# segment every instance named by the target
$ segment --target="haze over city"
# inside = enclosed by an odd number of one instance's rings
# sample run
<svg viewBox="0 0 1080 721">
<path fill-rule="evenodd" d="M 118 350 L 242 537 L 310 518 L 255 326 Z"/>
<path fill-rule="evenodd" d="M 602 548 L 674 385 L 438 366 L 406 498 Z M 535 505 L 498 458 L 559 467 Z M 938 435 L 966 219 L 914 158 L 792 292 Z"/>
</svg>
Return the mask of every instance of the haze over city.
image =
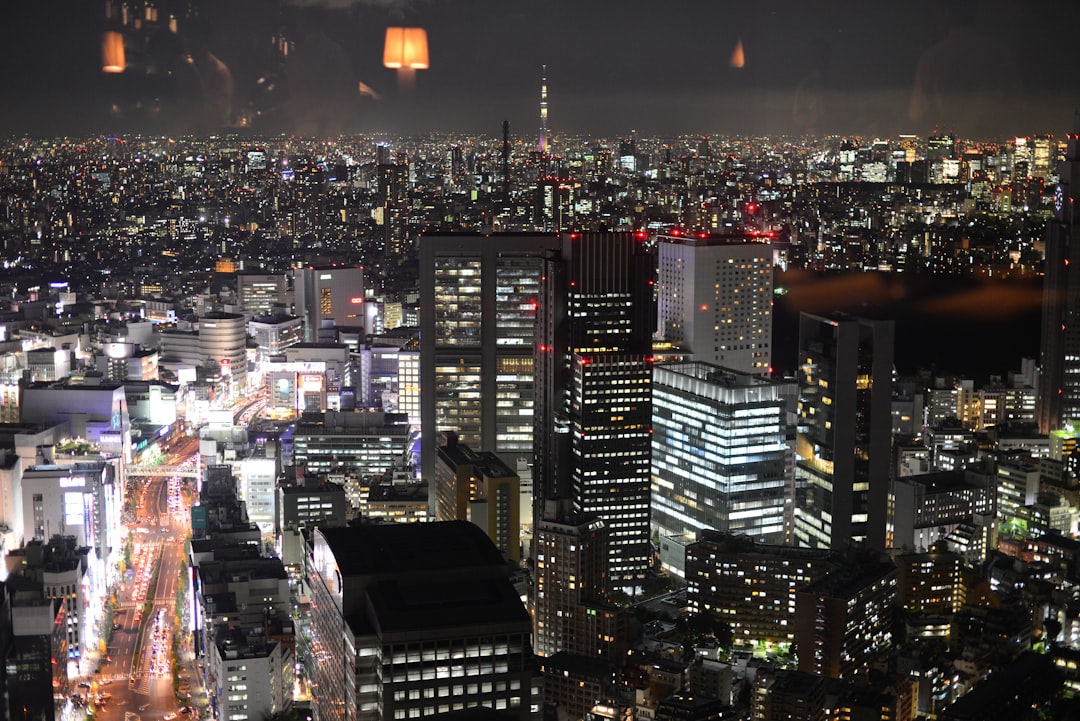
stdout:
<svg viewBox="0 0 1080 721">
<path fill-rule="evenodd" d="M 881 3 L 779 0 L 751 3 L 530 1 L 510 4 L 489 0 L 439 1 L 320 0 L 279 3 L 260 0 L 223 0 L 200 8 L 200 30 L 210 50 L 232 70 L 238 112 L 245 101 L 268 105 L 281 101 L 282 86 L 270 92 L 256 81 L 274 71 L 264 39 L 283 31 L 303 56 L 334 70 L 320 82 L 340 81 L 341 131 L 397 132 L 406 119 L 411 130 L 496 132 L 503 118 L 522 130 L 535 126 L 535 88 L 540 65 L 549 66 L 553 130 L 572 134 L 677 133 L 836 133 L 883 136 L 940 129 L 977 139 L 1057 131 L 1074 108 L 1071 48 L 1054 30 L 1077 25 L 1080 9 L 1070 2 L 1025 3 L 1018 0 Z M 153 75 L 138 83 L 101 75 L 97 66 L 103 18 L 98 4 L 71 0 L 5 3 L 0 10 L 0 58 L 8 70 L 0 81 L 5 104 L 2 130 L 27 133 L 118 132 L 123 129 L 185 131 L 180 118 L 154 120 L 125 113 L 126 122 L 109 122 L 109 103 L 159 100 L 166 106 L 187 90 Z M 393 71 L 382 67 L 383 38 L 386 25 L 424 26 L 430 36 L 430 68 L 419 72 L 415 97 L 405 119 L 397 114 Z M 298 117 L 275 117 L 269 130 L 311 134 Z M 743 67 L 732 68 L 731 57 L 741 41 Z M 381 99 L 355 93 L 361 81 Z M 181 48 L 160 47 L 159 63 Z"/>
</svg>

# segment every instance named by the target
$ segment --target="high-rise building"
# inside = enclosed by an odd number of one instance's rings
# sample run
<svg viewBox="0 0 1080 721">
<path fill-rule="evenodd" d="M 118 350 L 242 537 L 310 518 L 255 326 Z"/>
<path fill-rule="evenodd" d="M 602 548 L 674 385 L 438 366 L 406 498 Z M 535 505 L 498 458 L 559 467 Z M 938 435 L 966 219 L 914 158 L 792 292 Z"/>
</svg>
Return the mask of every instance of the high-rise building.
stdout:
<svg viewBox="0 0 1080 721">
<path fill-rule="evenodd" d="M 653 376 L 652 497 L 652 523 L 661 536 L 694 535 L 706 529 L 743 533 L 774 544 L 784 542 L 787 517 L 787 502 L 793 496 L 787 461 L 788 450 L 785 396 L 794 396 L 795 386 L 701 362 L 656 365 Z"/>
<path fill-rule="evenodd" d="M 538 504 L 544 499 L 571 498 L 576 512 L 602 517 L 609 530 L 609 570 L 613 584 L 630 587 L 643 578 L 649 566 L 652 348 L 651 339 L 655 323 L 653 292 L 654 261 L 641 233 L 563 233 L 560 248 L 545 257 L 537 330 L 536 376 L 537 394 L 534 479 Z"/>
<path fill-rule="evenodd" d="M 501 712 L 506 718 L 527 719 L 539 718 L 540 686 L 530 642 L 530 619 L 510 580 L 502 556 L 481 529 L 467 522 L 368 525 L 314 530 L 307 562 L 307 578 L 312 590 L 312 660 L 308 668 L 314 685 L 313 706 L 314 720 L 375 721 L 424 717 L 481 706 Z"/>
<path fill-rule="evenodd" d="M 295 268 L 295 314 L 304 320 L 304 340 L 309 343 L 319 341 L 319 331 L 325 326 L 364 327 L 364 288 L 363 267 L 327 267 L 313 268 Z"/>
<path fill-rule="evenodd" d="M 545 510 L 534 533 L 535 582 L 532 591 L 535 651 L 540 655 L 551 656 L 559 652 L 616 663 L 626 648 L 626 616 L 623 610 L 610 604 L 608 596 L 608 532 L 602 520 L 575 512 L 569 499 L 545 502 Z"/>
<path fill-rule="evenodd" d="M 794 531 L 796 545 L 840 549 L 855 541 L 876 549 L 886 549 L 891 452 L 891 398 L 894 330 L 892 321 L 875 321 L 847 316 L 821 317 L 805 313 L 800 316 L 798 375 L 799 388 Z"/>
<path fill-rule="evenodd" d="M 409 166 L 404 163 L 388 163 L 378 165 L 378 197 L 381 214 L 381 222 L 383 229 L 384 251 L 391 258 L 402 258 L 411 250 L 409 232 Z"/>
<path fill-rule="evenodd" d="M 247 328 L 245 316 L 236 313 L 210 312 L 199 318 L 198 329 L 199 345 L 206 362 L 214 365 L 219 368 L 223 376 L 231 376 L 232 386 L 238 393 L 245 388 L 247 379 L 247 361 L 246 352 Z"/>
<path fill-rule="evenodd" d="M 531 504 L 532 486 L 528 464 L 532 461 L 533 433 L 535 321 L 540 290 L 543 252 L 559 245 L 555 236 L 517 234 L 423 235 L 420 240 L 420 345 L 421 387 L 427 400 L 421 406 L 421 461 L 424 478 L 432 478 L 441 433 L 454 430 L 462 443 L 496 452 L 520 477 L 526 509 Z"/>
<path fill-rule="evenodd" d="M 1066 157 L 1059 169 L 1060 182 L 1053 194 L 1053 218 L 1048 227 L 1046 244 L 1041 349 L 1041 373 L 1039 378 L 1038 413 L 1040 432 L 1045 433 L 1062 428 L 1066 422 L 1080 419 L 1080 254 L 1073 253 L 1072 239 L 1080 220 L 1074 213 L 1074 197 L 1080 190 L 1080 112 L 1074 122 L 1074 131 L 1068 135 Z"/>
<path fill-rule="evenodd" d="M 694 359 L 749 373 L 769 373 L 771 361 L 773 276 L 773 253 L 771 245 L 743 235 L 714 235 L 702 238 L 671 234 L 659 236 L 658 318 L 660 335 L 667 341 L 677 345 Z"/>
</svg>

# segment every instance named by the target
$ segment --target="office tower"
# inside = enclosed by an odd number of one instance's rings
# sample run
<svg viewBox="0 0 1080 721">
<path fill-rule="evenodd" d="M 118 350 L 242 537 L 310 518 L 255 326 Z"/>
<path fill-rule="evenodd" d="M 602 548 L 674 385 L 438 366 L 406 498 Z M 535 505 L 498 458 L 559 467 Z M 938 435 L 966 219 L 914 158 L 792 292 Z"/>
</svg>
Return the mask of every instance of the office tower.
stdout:
<svg viewBox="0 0 1080 721">
<path fill-rule="evenodd" d="M 1038 412 L 1040 432 L 1047 433 L 1062 428 L 1066 423 L 1080 418 L 1080 254 L 1074 254 L 1071 241 L 1080 219 L 1075 215 L 1073 199 L 1080 191 L 1080 112 L 1074 120 L 1074 131 L 1068 135 L 1066 157 L 1059 169 L 1060 181 L 1053 194 L 1053 217 L 1048 227 L 1046 240 L 1041 350 L 1041 373 L 1039 377 Z"/>
<path fill-rule="evenodd" d="M 304 320 L 304 341 L 309 342 L 320 342 L 320 329 L 337 326 L 348 327 L 364 327 L 364 286 L 363 267 L 308 267 L 295 269 L 295 314 Z"/>
<path fill-rule="evenodd" d="M 743 533 L 770 543 L 783 543 L 787 516 L 786 502 L 791 496 L 791 480 L 787 472 L 787 431 L 785 397 L 794 397 L 795 384 L 787 384 L 701 362 L 656 365 L 653 376 L 652 497 L 652 523 L 661 536 L 695 535 L 706 529 Z"/>
<path fill-rule="evenodd" d="M 900 604 L 908 613 L 929 614 L 951 614 L 959 611 L 964 604 L 966 593 L 966 587 L 963 576 L 964 564 L 963 557 L 958 553 L 948 550 L 946 543 L 927 552 L 900 555 L 895 557 L 898 568 L 898 597 Z"/>
<path fill-rule="evenodd" d="M 545 502 L 545 509 L 534 534 L 535 573 L 532 594 L 535 651 L 544 657 L 562 653 L 602 660 L 617 665 L 626 649 L 626 616 L 624 611 L 610 603 L 608 597 L 608 530 L 600 518 L 576 513 L 569 498 Z"/>
<path fill-rule="evenodd" d="M 287 276 L 279 274 L 260 274 L 238 273 L 236 278 L 237 292 L 237 303 L 239 307 L 254 316 L 266 316 L 284 310 L 286 300 Z"/>
<path fill-rule="evenodd" d="M 800 315 L 798 432 L 796 439 L 796 495 L 794 531 L 796 545 L 840 549 L 855 541 L 876 549 L 886 549 L 891 453 L 891 397 L 894 329 L 892 321 L 875 321 L 840 315 L 829 318 L 804 313 Z"/>
<path fill-rule="evenodd" d="M 897 600 L 897 571 L 891 562 L 876 563 L 862 562 L 836 571 L 796 591 L 795 596 L 795 642 L 799 671 L 835 678 L 849 679 L 866 676 L 872 663 L 888 652 L 892 644 L 893 621 Z"/>
<path fill-rule="evenodd" d="M 537 330 L 537 393 L 534 478 L 537 499 L 571 498 L 576 512 L 602 517 L 609 530 L 609 572 L 614 586 L 632 587 L 645 576 L 651 554 L 649 534 L 651 431 L 651 338 L 656 316 L 653 295 L 654 260 L 638 233 L 563 233 L 560 248 L 545 257 Z"/>
<path fill-rule="evenodd" d="M 315 721 L 358 721 L 415 718 L 481 706 L 503 712 L 507 718 L 537 719 L 540 702 L 527 612 L 509 580 L 503 558 L 487 536 L 471 523 L 455 521 L 439 523 L 367 525 L 342 528 L 318 528 L 314 532 L 308 557 L 307 579 L 312 591 L 312 661 L 308 668 L 315 687 L 312 706 Z"/>
<path fill-rule="evenodd" d="M 383 230 L 384 252 L 389 258 L 400 259 L 407 255 L 411 249 L 409 222 L 409 166 L 403 162 L 399 164 L 378 164 L 378 202 L 381 212 L 381 223 Z"/>
<path fill-rule="evenodd" d="M 810 719 L 817 721 L 825 720 L 828 707 L 826 681 L 820 676 L 797 671 L 776 669 L 757 673 L 753 681 L 751 693 L 751 713 L 749 717 L 752 721 L 786 721 L 790 719 Z"/>
<path fill-rule="evenodd" d="M 532 461 L 534 386 L 533 378 L 536 310 L 540 292 L 542 254 L 559 243 L 554 236 L 516 234 L 456 235 L 423 235 L 420 240 L 420 384 L 426 399 L 421 408 L 421 460 L 424 479 L 433 477 L 441 433 L 454 430 L 462 443 L 496 452 L 521 478 L 526 508 L 531 501 L 532 487 L 528 464 Z"/>
<path fill-rule="evenodd" d="M 979 518 L 993 518 L 998 500 L 995 491 L 997 476 L 992 474 L 980 474 L 976 468 L 920 474 L 896 479 L 893 486 L 893 547 L 924 551 L 962 525 L 972 523 Z"/>
<path fill-rule="evenodd" d="M 743 235 L 715 235 L 702 238 L 670 234 L 659 236 L 658 315 L 661 336 L 698 360 L 748 373 L 765 374 L 770 371 L 772 330 L 773 256 L 772 246 Z"/>
<path fill-rule="evenodd" d="M 446 444 L 438 449 L 439 457 L 434 478 L 436 501 L 436 521 L 467 520 L 481 527 L 508 560 L 518 562 L 520 558 L 520 478 L 496 454 L 485 451 L 477 452 L 460 442 L 455 433 L 448 431 Z"/>
<path fill-rule="evenodd" d="M 746 536 L 706 530 L 699 541 L 686 548 L 687 606 L 696 614 L 713 612 L 730 625 L 736 643 L 746 645 L 758 642 L 793 643 L 794 637 L 795 590 L 821 578 L 839 567 L 839 559 L 828 549 L 811 549 L 760 543 Z"/>
<path fill-rule="evenodd" d="M 259 361 L 268 360 L 272 357 L 282 355 L 287 348 L 301 342 L 304 335 L 304 324 L 302 318 L 286 315 L 268 315 L 252 317 L 247 326 L 249 335 L 255 338 L 257 349 L 257 357 Z"/>
<path fill-rule="evenodd" d="M 307 476 L 330 474 L 343 476 L 348 500 L 354 509 L 359 508 L 374 480 L 391 471 L 399 460 L 406 456 L 412 436 L 407 416 L 371 411 L 367 412 L 327 412 L 319 416 L 305 418 L 295 425 L 293 462 Z"/>
<path fill-rule="evenodd" d="M 538 180 L 535 192 L 534 223 L 536 230 L 557 233 L 570 228 L 573 223 L 576 182 L 564 177 L 545 176 Z"/>
<path fill-rule="evenodd" d="M 415 344 L 410 343 L 404 347 L 380 345 L 375 340 L 371 346 L 361 348 L 358 353 L 360 378 L 357 383 L 356 402 L 358 406 L 370 406 L 381 407 L 384 411 L 406 414 L 412 424 L 419 426 L 421 422 L 420 383 L 420 354 Z"/>
</svg>

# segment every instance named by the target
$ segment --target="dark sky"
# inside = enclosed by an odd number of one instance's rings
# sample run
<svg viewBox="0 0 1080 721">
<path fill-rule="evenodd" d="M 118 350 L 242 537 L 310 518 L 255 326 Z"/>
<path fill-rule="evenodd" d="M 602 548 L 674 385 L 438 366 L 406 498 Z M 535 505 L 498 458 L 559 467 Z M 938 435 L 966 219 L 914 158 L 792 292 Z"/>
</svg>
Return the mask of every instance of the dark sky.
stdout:
<svg viewBox="0 0 1080 721">
<path fill-rule="evenodd" d="M 612 136 L 636 129 L 645 134 L 818 132 L 885 136 L 940 128 L 976 138 L 1050 132 L 1059 136 L 1071 128 L 1073 111 L 1080 103 L 1075 56 L 1063 28 L 1080 28 L 1080 3 L 1073 0 L 912 0 L 905 2 L 868 2 L 864 0 L 423 0 L 295 0 L 279 13 L 277 0 L 201 0 L 206 22 L 183 39 L 170 38 L 153 48 L 163 66 L 202 44 L 228 67 L 233 80 L 231 116 L 235 119 L 243 108 L 266 110 L 257 121 L 258 128 L 302 131 L 447 130 L 497 133 L 504 117 L 522 135 L 536 132 L 540 65 L 548 64 L 551 130 Z M 38 134 L 193 129 L 200 85 L 182 72 L 168 77 L 132 70 L 120 76 L 107 76 L 100 71 L 100 33 L 105 29 L 104 0 L 0 0 L 0 131 Z M 382 67 L 382 39 L 387 25 L 423 25 L 430 36 L 431 69 L 419 71 L 412 99 L 398 97 L 394 72 Z M 298 44 L 293 64 L 282 70 L 273 94 L 261 92 L 257 79 L 272 76 L 268 39 L 279 26 Z M 733 70 L 729 60 L 740 38 L 745 50 L 745 67 Z M 382 99 L 360 98 L 356 82 L 366 82 Z"/>
</svg>

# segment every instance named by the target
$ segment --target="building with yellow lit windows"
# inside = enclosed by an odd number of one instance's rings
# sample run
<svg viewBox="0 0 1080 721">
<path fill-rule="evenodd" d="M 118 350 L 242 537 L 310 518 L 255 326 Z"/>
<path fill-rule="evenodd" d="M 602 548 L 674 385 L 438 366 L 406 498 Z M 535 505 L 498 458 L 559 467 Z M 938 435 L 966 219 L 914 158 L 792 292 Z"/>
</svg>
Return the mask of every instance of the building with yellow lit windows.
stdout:
<svg viewBox="0 0 1080 721">
<path fill-rule="evenodd" d="M 854 543 L 881 550 L 887 547 L 888 507 L 892 437 L 891 412 L 894 329 L 893 321 L 876 321 L 848 316 L 821 317 L 805 313 L 800 315 L 798 370 L 799 395 L 796 446 L 796 492 L 794 532 L 796 546 L 842 549 Z"/>
<path fill-rule="evenodd" d="M 534 384 L 533 375 L 537 304 L 540 291 L 542 252 L 559 244 L 555 235 L 505 234 L 463 234 L 425 235 L 420 238 L 420 383 L 424 401 L 421 406 L 421 461 L 424 477 L 431 477 L 437 462 L 437 449 L 445 432 L 454 431 L 462 443 L 498 454 L 521 479 L 522 524 L 531 524 L 532 473 Z"/>
</svg>

